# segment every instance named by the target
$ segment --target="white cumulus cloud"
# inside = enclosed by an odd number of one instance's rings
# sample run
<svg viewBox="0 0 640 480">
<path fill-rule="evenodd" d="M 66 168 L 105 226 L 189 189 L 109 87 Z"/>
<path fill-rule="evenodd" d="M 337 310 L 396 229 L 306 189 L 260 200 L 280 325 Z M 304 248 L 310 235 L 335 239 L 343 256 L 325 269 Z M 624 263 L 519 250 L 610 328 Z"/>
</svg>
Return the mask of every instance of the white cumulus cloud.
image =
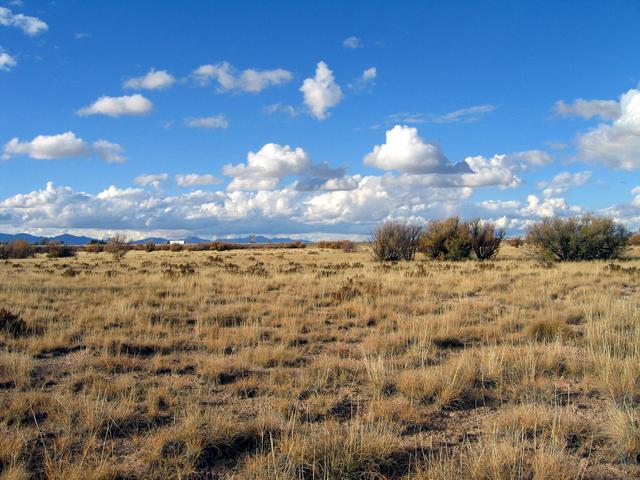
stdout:
<svg viewBox="0 0 640 480">
<path fill-rule="evenodd" d="M 325 62 L 321 61 L 317 65 L 314 78 L 306 78 L 299 90 L 304 94 L 304 102 L 314 117 L 320 120 L 325 119 L 328 115 L 328 109 L 335 107 L 343 99 L 343 94 L 340 86 L 336 83 L 332 72 L 328 67 Z"/>
<path fill-rule="evenodd" d="M 17 28 L 21 30 L 26 34 L 30 36 L 35 36 L 47 30 L 48 26 L 45 22 L 36 17 L 29 16 L 22 14 L 15 14 L 9 9 L 4 7 L 0 7 L 0 26 L 9 26 Z"/>
<path fill-rule="evenodd" d="M 136 177 L 134 180 L 135 183 L 142 186 L 150 186 L 156 189 L 159 189 L 162 183 L 168 179 L 168 174 L 164 173 L 160 174 L 144 174 Z"/>
<path fill-rule="evenodd" d="M 102 115 L 113 117 L 117 117 L 125 115 L 134 116 L 147 115 L 153 108 L 153 103 L 145 97 L 139 94 L 117 97 L 103 96 L 97 99 L 94 103 L 87 107 L 81 109 L 76 112 L 79 116 Z"/>
<path fill-rule="evenodd" d="M 275 86 L 290 82 L 293 78 L 292 74 L 288 71 L 282 68 L 267 70 L 247 69 L 241 72 L 236 71 L 230 63 L 226 62 L 203 65 L 197 68 L 192 74 L 193 78 L 201 85 L 208 85 L 212 80 L 218 82 L 218 91 L 222 92 L 229 91 L 240 91 L 252 93 L 258 93 L 271 86 Z"/>
<path fill-rule="evenodd" d="M 582 160 L 593 163 L 601 163 L 617 169 L 628 170 L 640 169 L 640 90 L 631 89 L 620 97 L 620 115 L 610 123 L 604 123 L 582 134 L 578 135 L 577 140 L 578 156 Z"/>
<path fill-rule="evenodd" d="M 592 175 L 592 171 L 582 171 L 578 172 L 562 172 L 556 175 L 548 182 L 544 181 L 538 183 L 537 185 L 539 189 L 543 190 L 543 196 L 547 198 L 559 195 L 568 191 L 572 187 L 585 185 L 590 179 Z"/>
<path fill-rule="evenodd" d="M 386 142 L 382 145 L 378 145 L 368 154 L 364 158 L 364 164 L 384 170 L 395 170 L 403 173 L 416 174 L 439 173 L 451 173 L 469 171 L 467 164 L 462 163 L 454 166 L 444 155 L 439 146 L 425 142 L 419 135 L 416 128 L 405 126 L 397 125 L 386 132 Z"/>
<path fill-rule="evenodd" d="M 174 84 L 176 80 L 174 77 L 165 70 L 159 70 L 151 69 L 146 75 L 129 79 L 124 82 L 124 88 L 139 90 L 141 89 L 152 90 L 160 90 L 168 88 Z"/>
<path fill-rule="evenodd" d="M 620 104 L 614 100 L 587 100 L 579 98 L 568 104 L 562 100 L 557 101 L 554 105 L 553 109 L 556 114 L 562 117 L 580 117 L 586 119 L 590 119 L 594 117 L 598 117 L 603 120 L 613 120 L 620 116 Z"/>
<path fill-rule="evenodd" d="M 28 156 L 33 159 L 42 160 L 48 160 L 65 158 L 97 156 L 108 163 L 121 163 L 126 160 L 121 146 L 104 140 L 99 140 L 91 144 L 76 136 L 72 131 L 56 135 L 39 135 L 27 142 L 22 142 L 17 137 L 12 139 L 4 145 L 2 159 L 7 160 L 14 156 Z"/>
<path fill-rule="evenodd" d="M 308 154 L 301 148 L 292 148 L 288 145 L 283 146 L 273 143 L 267 143 L 257 153 L 249 152 L 247 156 L 247 163 L 234 165 L 228 164 L 222 169 L 225 175 L 234 177 L 227 189 L 232 190 L 270 190 L 275 189 L 281 179 L 289 175 L 300 174 L 304 173 L 312 166 Z"/>
<path fill-rule="evenodd" d="M 17 62 L 15 58 L 6 52 L 0 47 L 0 71 L 9 71 L 17 66 Z"/>
<path fill-rule="evenodd" d="M 361 92 L 373 86 L 377 77 L 377 71 L 376 67 L 371 67 L 364 70 L 362 74 L 358 77 L 350 84 L 349 83 L 349 88 L 353 90 L 357 93 Z"/>
<path fill-rule="evenodd" d="M 178 186 L 183 187 L 201 186 L 208 185 L 212 185 L 222 183 L 222 181 L 216 177 L 210 174 L 197 174 L 194 173 L 190 174 L 178 174 L 175 176 L 175 180 Z"/>
</svg>

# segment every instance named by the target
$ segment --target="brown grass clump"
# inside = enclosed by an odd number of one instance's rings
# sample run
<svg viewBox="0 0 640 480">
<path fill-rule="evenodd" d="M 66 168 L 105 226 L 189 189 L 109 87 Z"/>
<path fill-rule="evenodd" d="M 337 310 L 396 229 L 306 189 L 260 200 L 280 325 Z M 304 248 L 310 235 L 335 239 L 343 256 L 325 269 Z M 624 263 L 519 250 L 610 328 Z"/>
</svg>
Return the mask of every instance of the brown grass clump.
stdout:
<svg viewBox="0 0 640 480">
<path fill-rule="evenodd" d="M 634 463 L 640 463 L 640 409 L 636 406 L 623 405 L 619 406 L 611 406 L 609 410 L 609 421 L 605 427 L 606 435 L 610 442 L 613 450 L 619 457 L 623 461 Z"/>
<path fill-rule="evenodd" d="M 79 250 L 74 258 L 48 258 L 43 248 L 34 258 L 0 261 L 0 478 L 253 479 L 543 479 L 639 479 L 640 317 L 639 250 L 632 246 L 624 262 L 562 262 L 543 269 L 522 250 L 503 242 L 491 262 L 376 262 L 365 246 L 348 253 L 339 248 L 225 247 L 217 252 L 184 249 L 174 253 L 164 244 L 149 255 L 143 246 L 129 249 L 126 260 Z"/>
<path fill-rule="evenodd" d="M 5 333 L 13 337 L 18 337 L 27 334 L 29 330 L 28 325 L 16 314 L 14 314 L 6 308 L 0 308 L 0 331 Z"/>
</svg>

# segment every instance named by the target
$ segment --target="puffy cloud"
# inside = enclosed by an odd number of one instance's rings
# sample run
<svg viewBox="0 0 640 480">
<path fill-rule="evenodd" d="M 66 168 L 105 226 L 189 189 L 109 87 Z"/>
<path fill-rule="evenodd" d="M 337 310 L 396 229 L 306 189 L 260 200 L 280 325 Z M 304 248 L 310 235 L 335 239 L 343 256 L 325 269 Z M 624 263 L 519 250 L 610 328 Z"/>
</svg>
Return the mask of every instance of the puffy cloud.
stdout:
<svg viewBox="0 0 640 480">
<path fill-rule="evenodd" d="M 372 152 L 364 156 L 364 164 L 384 170 L 396 170 L 403 173 L 415 174 L 438 173 L 461 173 L 469 170 L 468 165 L 464 163 L 453 165 L 444 155 L 439 146 L 427 143 L 419 136 L 416 128 L 405 126 L 397 125 L 386 132 L 386 144 L 375 146 Z"/>
<path fill-rule="evenodd" d="M 147 174 L 138 176 L 134 180 L 135 183 L 142 186 L 151 186 L 156 189 L 160 188 L 161 184 L 168 179 L 168 174 L 164 173 L 160 174 Z"/>
<path fill-rule="evenodd" d="M 120 145 L 104 140 L 99 140 L 93 143 L 93 152 L 108 163 L 123 163 L 126 161 L 126 157 L 124 155 L 124 149 Z"/>
<path fill-rule="evenodd" d="M 549 164 L 553 162 L 553 157 L 546 152 L 539 150 L 529 150 L 527 151 L 517 152 L 509 156 L 511 160 L 520 164 L 522 169 L 527 169 L 527 165 L 536 166 L 543 166 Z"/>
<path fill-rule="evenodd" d="M 487 210 L 491 211 L 495 211 L 514 210 L 520 207 L 520 202 L 517 200 L 487 200 L 479 203 L 479 206 Z"/>
<path fill-rule="evenodd" d="M 215 116 L 201 117 L 194 117 L 185 119 L 185 125 L 192 128 L 219 129 L 224 129 L 228 128 L 229 124 L 227 120 L 224 115 L 220 114 Z"/>
<path fill-rule="evenodd" d="M 620 105 L 614 100 L 587 100 L 579 98 L 570 103 L 566 103 L 560 100 L 555 103 L 553 109 L 556 114 L 562 117 L 581 117 L 585 119 L 590 119 L 597 116 L 603 120 L 612 120 L 620 117 Z"/>
<path fill-rule="evenodd" d="M 375 80 L 377 76 L 377 71 L 376 67 L 371 67 L 364 70 L 362 74 L 358 77 L 350 84 L 349 83 L 349 88 L 357 92 L 361 92 L 375 84 Z"/>
<path fill-rule="evenodd" d="M 620 97 L 620 114 L 612 123 L 604 123 L 577 137 L 578 157 L 585 161 L 594 163 L 598 162 L 614 168 L 625 170 L 632 170 L 640 168 L 640 90 L 631 89 Z"/>
<path fill-rule="evenodd" d="M 148 114 L 153 108 L 153 103 L 142 95 L 138 94 L 133 94 L 135 95 L 116 97 L 102 96 L 91 105 L 77 111 L 78 116 L 104 115 L 112 117 L 118 117 L 124 115 L 132 115 L 136 116 Z"/>
<path fill-rule="evenodd" d="M 583 171 L 579 172 L 562 172 L 553 177 L 552 181 L 546 182 L 538 182 L 538 188 L 543 190 L 543 196 L 547 198 L 564 193 L 569 190 L 570 187 L 577 186 L 582 186 L 588 182 L 592 174 L 590 171 Z"/>
<path fill-rule="evenodd" d="M 193 173 L 191 174 L 179 174 L 175 176 L 176 183 L 181 187 L 187 187 L 209 185 L 217 184 L 222 183 L 221 180 L 214 176 L 209 174 L 197 174 Z"/>
<path fill-rule="evenodd" d="M 317 64 L 315 76 L 312 78 L 306 78 L 299 90 L 304 94 L 304 102 L 314 117 L 320 120 L 325 119 L 328 115 L 328 109 L 336 106 L 342 100 L 343 94 L 340 86 L 336 83 L 332 72 L 328 67 L 325 62 L 322 61 Z"/>
<path fill-rule="evenodd" d="M 568 215 L 580 214 L 584 212 L 582 208 L 575 206 L 569 206 L 563 198 L 555 197 L 545 198 L 541 200 L 537 195 L 527 195 L 527 205 L 518 211 L 520 215 L 525 216 L 540 218 Z"/>
<path fill-rule="evenodd" d="M 431 117 L 431 121 L 434 123 L 453 123 L 455 122 L 470 123 L 478 121 L 485 115 L 495 110 L 496 106 L 488 104 L 478 105 L 461 109 L 441 115 Z"/>
<path fill-rule="evenodd" d="M 166 236 L 183 236 L 194 233 L 207 237 L 226 234 L 260 232 L 271 234 L 297 234 L 303 237 L 309 232 L 329 232 L 354 235 L 367 235 L 376 223 L 388 220 L 408 221 L 423 224 L 429 220 L 459 214 L 466 218 L 479 215 L 509 229 L 523 229 L 543 216 L 583 214 L 584 210 L 557 197 L 544 199 L 532 194 L 523 202 L 513 199 L 487 200 L 474 205 L 469 202 L 474 189 L 467 187 L 429 188 L 403 181 L 405 177 L 386 174 L 382 176 L 355 176 L 334 180 L 350 182 L 349 189 L 340 186 L 340 190 L 322 189 L 303 191 L 287 188 L 269 191 L 193 191 L 178 195 L 168 195 L 156 188 L 119 188 L 114 185 L 94 195 L 48 183 L 44 189 L 0 199 L 0 227 L 6 231 L 36 231 L 46 229 L 74 230 L 79 233 L 124 230 L 143 232 L 164 231 Z M 630 224 L 640 222 L 640 187 L 631 192 L 634 197 L 630 202 L 600 211 Z M 147 178 L 143 182 L 153 187 L 153 179 Z"/>
<path fill-rule="evenodd" d="M 176 80 L 174 77 L 165 70 L 159 70 L 151 69 L 146 75 L 129 79 L 123 83 L 124 88 L 140 90 L 140 89 L 155 90 L 160 90 L 168 88 L 174 84 Z"/>
<path fill-rule="evenodd" d="M 194 71 L 192 75 L 195 80 L 202 85 L 207 85 L 213 80 L 218 83 L 218 90 L 222 92 L 235 90 L 253 93 L 258 93 L 271 86 L 275 86 L 290 82 L 293 78 L 292 74 L 288 71 L 280 68 L 269 70 L 264 70 L 248 69 L 241 72 L 236 72 L 232 65 L 227 62 L 222 62 L 217 64 L 209 64 L 200 66 Z"/>
<path fill-rule="evenodd" d="M 319 190 L 334 191 L 340 191 L 353 190 L 358 187 L 358 183 L 360 176 L 354 176 L 350 177 L 345 177 L 331 178 L 325 181 L 319 188 Z"/>
<path fill-rule="evenodd" d="M 515 187 L 521 184 L 522 180 L 514 173 L 521 168 L 519 164 L 515 163 L 510 155 L 502 154 L 497 154 L 488 159 L 481 156 L 469 157 L 465 158 L 465 163 L 469 166 L 472 172 L 461 174 L 462 185 L 471 187 L 498 186 L 502 188 Z"/>
<path fill-rule="evenodd" d="M 629 229 L 636 230 L 640 230 L 640 186 L 637 186 L 630 191 L 632 198 L 629 202 L 618 204 L 604 209 L 599 213 L 611 217 L 616 221 L 625 224 Z"/>
<path fill-rule="evenodd" d="M 96 156 L 109 163 L 120 163 L 126 160 L 123 154 L 124 151 L 120 145 L 103 140 L 99 140 L 90 145 L 70 131 L 65 133 L 56 135 L 39 135 L 29 142 L 21 142 L 17 137 L 12 139 L 4 145 L 2 158 L 6 160 L 14 156 L 26 155 L 33 159 L 46 160 L 75 157 L 85 157 Z"/>
<path fill-rule="evenodd" d="M 17 62 L 14 57 L 6 52 L 0 47 L 0 71 L 9 71 L 17 66 Z"/>
<path fill-rule="evenodd" d="M 283 146 L 273 143 L 267 143 L 257 153 L 249 152 L 247 156 L 247 164 L 225 165 L 223 173 L 234 178 L 227 188 L 231 190 L 270 190 L 275 189 L 281 179 L 289 175 L 305 173 L 312 165 L 306 152 L 300 147 L 293 149 L 288 145 Z"/>
<path fill-rule="evenodd" d="M 361 39 L 355 36 L 351 36 L 346 38 L 343 42 L 343 47 L 345 48 L 352 49 L 356 49 L 361 48 L 364 46 Z"/>
<path fill-rule="evenodd" d="M 37 17 L 27 16 L 23 14 L 13 14 L 12 11 L 4 7 L 0 7 L 0 26 L 11 26 L 19 29 L 29 36 L 34 36 L 40 34 L 48 29 L 48 25 Z"/>
</svg>

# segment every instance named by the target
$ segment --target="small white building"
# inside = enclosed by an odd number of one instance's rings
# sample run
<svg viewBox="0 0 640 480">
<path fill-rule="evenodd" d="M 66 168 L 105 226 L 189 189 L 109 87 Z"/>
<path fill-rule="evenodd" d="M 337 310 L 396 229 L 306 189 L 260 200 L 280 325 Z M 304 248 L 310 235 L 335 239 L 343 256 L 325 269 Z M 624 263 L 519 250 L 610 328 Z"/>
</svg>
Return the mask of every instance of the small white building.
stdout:
<svg viewBox="0 0 640 480">
<path fill-rule="evenodd" d="M 169 243 L 169 245 L 185 245 L 185 241 L 183 240 L 170 240 Z"/>
</svg>

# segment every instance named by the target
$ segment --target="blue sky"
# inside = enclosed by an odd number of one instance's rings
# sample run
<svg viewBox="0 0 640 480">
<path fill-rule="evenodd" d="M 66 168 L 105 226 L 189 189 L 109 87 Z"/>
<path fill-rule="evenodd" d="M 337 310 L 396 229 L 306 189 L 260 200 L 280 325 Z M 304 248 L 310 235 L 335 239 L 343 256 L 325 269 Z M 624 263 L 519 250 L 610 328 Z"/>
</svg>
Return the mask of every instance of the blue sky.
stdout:
<svg viewBox="0 0 640 480">
<path fill-rule="evenodd" d="M 640 226 L 640 59 L 638 55 L 640 4 L 632 0 L 565 2 L 471 1 L 443 2 L 243 2 L 83 1 L 41 2 L 26 0 L 0 3 L 0 232 L 109 234 L 120 229 L 132 237 L 160 234 L 175 237 L 192 233 L 207 237 L 252 233 L 309 237 L 367 236 L 374 224 L 389 219 L 420 222 L 453 214 L 489 219 L 516 233 L 543 216 L 592 212 L 609 215 L 635 229 Z"/>
</svg>

